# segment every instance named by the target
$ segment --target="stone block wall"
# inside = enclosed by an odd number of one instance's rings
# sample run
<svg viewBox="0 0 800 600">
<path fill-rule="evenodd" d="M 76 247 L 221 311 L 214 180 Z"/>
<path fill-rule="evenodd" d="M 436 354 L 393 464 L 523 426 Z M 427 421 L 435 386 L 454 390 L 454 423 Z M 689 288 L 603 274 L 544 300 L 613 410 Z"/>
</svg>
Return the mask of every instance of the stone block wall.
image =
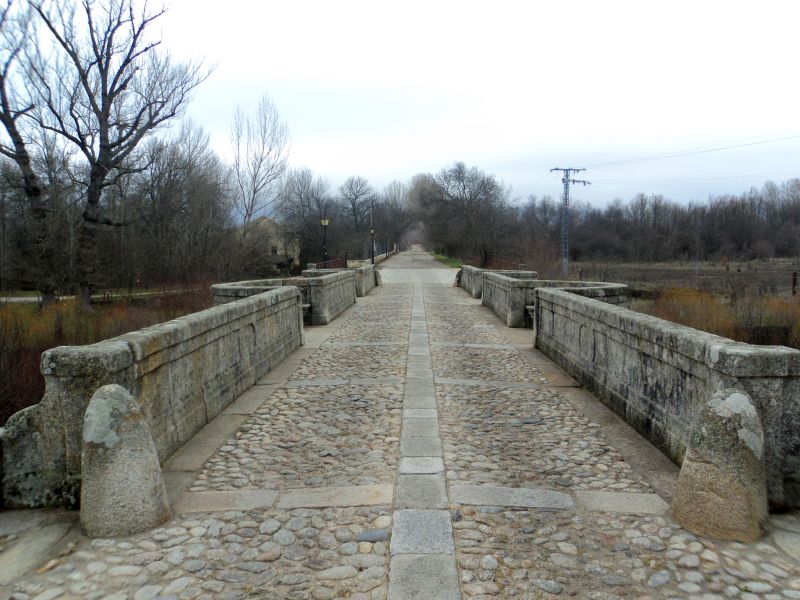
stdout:
<svg viewBox="0 0 800 600">
<path fill-rule="evenodd" d="M 598 301 L 585 291 L 583 297 L 574 290 L 540 288 L 535 290 L 534 331 L 535 346 L 556 362 L 678 464 L 682 463 L 693 426 L 703 407 L 717 391 L 727 388 L 742 390 L 751 397 L 760 417 L 765 437 L 764 455 L 769 501 L 773 508 L 800 508 L 800 351 L 782 347 L 756 346 L 740 343 Z"/>
<path fill-rule="evenodd" d="M 517 279 L 537 279 L 539 274 L 535 271 L 507 270 L 494 270 L 484 269 L 468 265 L 461 265 L 461 278 L 459 287 L 463 288 L 475 298 L 477 299 L 482 297 L 484 273 L 494 273 Z"/>
<path fill-rule="evenodd" d="M 349 267 L 346 269 L 308 269 L 301 272 L 304 277 L 317 277 L 323 275 L 345 271 L 352 271 L 355 276 L 355 292 L 357 297 L 365 297 L 372 289 L 378 285 L 375 266 L 369 263 L 357 267 Z"/>
<path fill-rule="evenodd" d="M 301 345 L 303 338 L 301 296 L 296 288 L 281 288 L 256 295 L 238 302 L 216 307 L 88 346 L 54 348 L 43 353 L 40 367 L 46 383 L 46 392 L 41 402 L 12 416 L 0 433 L 3 460 L 2 479 L 3 500 L 6 506 L 13 508 L 76 504 L 80 491 L 82 433 L 85 410 L 94 392 L 103 385 L 116 383 L 128 390 L 136 400 L 150 428 L 160 460 L 164 461 L 236 398 Z"/>
<path fill-rule="evenodd" d="M 278 286 L 292 286 L 298 288 L 301 295 L 303 304 L 307 305 L 306 322 L 312 325 L 324 325 L 329 323 L 356 301 L 355 272 L 349 270 L 331 271 L 319 276 L 311 275 L 319 271 L 305 271 L 306 276 L 278 279 L 269 279 L 226 283 L 213 285 L 212 290 L 215 304 L 220 305 L 253 295 Z"/>
<path fill-rule="evenodd" d="M 627 286 L 610 283 L 540 280 L 535 278 L 536 272 L 517 271 L 487 272 L 483 272 L 482 304 L 488 307 L 510 327 L 530 327 L 533 323 L 525 307 L 535 304 L 536 289 L 544 287 L 566 288 L 579 294 L 587 294 L 609 303 L 618 304 L 627 304 L 628 300 Z"/>
</svg>

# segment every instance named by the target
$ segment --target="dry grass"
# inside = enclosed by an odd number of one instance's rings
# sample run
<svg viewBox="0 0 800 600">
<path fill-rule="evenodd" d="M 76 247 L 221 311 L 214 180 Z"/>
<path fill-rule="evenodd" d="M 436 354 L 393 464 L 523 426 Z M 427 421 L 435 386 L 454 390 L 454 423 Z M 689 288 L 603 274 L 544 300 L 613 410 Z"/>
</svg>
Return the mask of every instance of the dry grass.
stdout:
<svg viewBox="0 0 800 600">
<path fill-rule="evenodd" d="M 661 318 L 739 341 L 756 344 L 772 344 L 785 345 L 800 349 L 800 297 L 788 297 L 763 294 L 743 293 L 735 294 L 727 298 L 704 290 L 682 287 L 668 289 L 659 293 L 655 301 L 645 312 Z"/>
<path fill-rule="evenodd" d="M 142 301 L 85 306 L 75 301 L 59 302 L 42 308 L 26 304 L 0 304 L 0 426 L 13 413 L 38 402 L 44 393 L 44 382 L 39 370 L 40 356 L 43 351 L 61 345 L 81 345 L 93 343 L 210 307 L 213 303 L 207 285 L 202 290 Z"/>
</svg>

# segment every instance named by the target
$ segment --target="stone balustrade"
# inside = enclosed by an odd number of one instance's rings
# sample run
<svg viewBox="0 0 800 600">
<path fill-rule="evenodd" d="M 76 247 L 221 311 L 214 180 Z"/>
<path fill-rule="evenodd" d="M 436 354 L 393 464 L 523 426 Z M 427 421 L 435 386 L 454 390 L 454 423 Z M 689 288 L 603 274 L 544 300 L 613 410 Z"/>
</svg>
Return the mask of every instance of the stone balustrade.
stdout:
<svg viewBox="0 0 800 600">
<path fill-rule="evenodd" d="M 358 267 L 350 266 L 345 269 L 307 269 L 302 272 L 303 277 L 317 277 L 323 275 L 345 271 L 352 271 L 355 276 L 354 285 L 355 283 L 355 292 L 357 297 L 364 297 L 375 287 L 379 285 L 379 274 L 374 265 L 368 262 Z M 353 261 L 349 261 L 351 265 Z"/>
<path fill-rule="evenodd" d="M 539 274 L 535 271 L 507 270 L 497 270 L 485 269 L 467 265 L 462 265 L 459 286 L 472 295 L 472 297 L 477 299 L 482 297 L 484 273 L 494 273 L 513 278 L 522 279 L 537 279 Z"/>
</svg>

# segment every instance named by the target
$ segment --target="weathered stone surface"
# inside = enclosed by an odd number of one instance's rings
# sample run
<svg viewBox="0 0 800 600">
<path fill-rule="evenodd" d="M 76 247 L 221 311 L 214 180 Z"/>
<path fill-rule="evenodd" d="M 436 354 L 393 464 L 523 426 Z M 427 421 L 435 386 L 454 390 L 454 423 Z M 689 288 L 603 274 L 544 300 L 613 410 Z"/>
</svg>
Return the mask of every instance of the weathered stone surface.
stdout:
<svg viewBox="0 0 800 600">
<path fill-rule="evenodd" d="M 423 598 L 427 600 L 460 600 L 461 596 L 456 565 L 452 555 L 399 555 L 392 558 L 390 567 L 389 586 L 389 593 L 388 598 L 392 600 L 418 600 Z"/>
<path fill-rule="evenodd" d="M 155 446 L 148 426 L 131 395 L 122 387 L 114 384 L 101 387 L 95 392 L 86 411 L 83 433 L 83 448 L 81 502 L 81 523 L 90 537 L 106 537 L 133 534 L 158 526 L 172 516 Z"/>
<path fill-rule="evenodd" d="M 394 519 L 390 549 L 392 555 L 403 554 L 453 554 L 454 550 L 450 512 L 442 510 L 399 510 L 394 513 Z"/>
<path fill-rule="evenodd" d="M 6 507 L 31 507 L 53 505 L 75 506 L 79 497 L 84 411 L 92 395 L 100 386 L 116 383 L 132 392 L 148 424 L 161 461 L 165 460 L 236 398 L 302 344 L 302 312 L 299 292 L 293 288 L 281 288 L 239 302 L 213 308 L 88 346 L 54 348 L 43 353 L 41 367 L 46 383 L 46 392 L 42 402 L 10 417 L 0 440 L 3 446 L 3 494 Z"/>
<path fill-rule="evenodd" d="M 776 508 L 800 507 L 800 462 L 796 450 L 800 441 L 800 351 L 788 348 L 748 345 L 608 304 L 609 297 L 581 297 L 604 290 L 537 288 L 535 303 L 535 346 L 557 363 L 676 463 L 682 462 L 695 423 L 711 392 L 726 387 L 739 389 L 749 395 L 758 413 L 764 433 L 764 454 L 769 504 Z"/>
<path fill-rule="evenodd" d="M 744 542 L 761 538 L 767 515 L 766 489 L 763 462 L 763 434 L 759 417 L 749 397 L 738 390 L 729 388 L 716 392 L 701 411 L 691 437 L 687 454 L 683 462 L 672 507 L 673 515 L 679 523 L 694 533 L 711 538 Z"/>
<path fill-rule="evenodd" d="M 284 286 L 297 288 L 302 296 L 304 304 L 310 305 L 306 318 L 307 322 L 312 325 L 325 325 L 329 323 L 345 310 L 356 302 L 355 274 L 352 270 L 332 271 L 308 271 L 301 277 L 244 281 L 212 285 L 212 292 L 215 304 L 219 305 L 228 303 Z M 323 275 L 315 276 L 316 272 Z"/>
</svg>

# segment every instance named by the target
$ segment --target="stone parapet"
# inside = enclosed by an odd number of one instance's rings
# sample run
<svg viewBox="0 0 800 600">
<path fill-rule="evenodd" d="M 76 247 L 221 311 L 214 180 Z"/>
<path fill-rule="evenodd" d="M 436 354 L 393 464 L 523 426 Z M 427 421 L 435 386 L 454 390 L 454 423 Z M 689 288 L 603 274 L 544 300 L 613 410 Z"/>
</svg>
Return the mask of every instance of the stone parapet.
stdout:
<svg viewBox="0 0 800 600">
<path fill-rule="evenodd" d="M 740 390 L 752 399 L 764 431 L 764 460 L 769 503 L 774 509 L 800 507 L 800 351 L 778 346 L 755 346 L 737 342 L 596 300 L 608 300 L 608 292 L 601 298 L 588 297 L 595 291 L 536 288 L 534 306 L 528 309 L 533 316 L 535 346 L 560 365 L 676 463 L 682 465 L 692 433 L 704 407 L 718 391 L 729 388 Z"/>
<path fill-rule="evenodd" d="M 356 275 L 353 269 L 322 271 L 310 270 L 304 271 L 304 276 L 279 279 L 268 279 L 216 284 L 211 287 L 215 304 L 219 305 L 231 302 L 281 286 L 289 286 L 296 287 L 302 296 L 302 303 L 308 307 L 306 314 L 306 323 L 312 325 L 325 325 L 329 323 L 356 301 Z M 325 273 L 318 276 L 314 273 Z"/>
<path fill-rule="evenodd" d="M 466 290 L 472 297 L 477 299 L 482 297 L 484 273 L 494 273 L 513 278 L 522 279 L 537 279 L 539 274 L 535 271 L 509 270 L 497 270 L 485 269 L 467 265 L 462 265 L 459 286 Z"/>
<path fill-rule="evenodd" d="M 309 269 L 302 271 L 302 276 L 307 277 L 318 277 L 324 275 L 345 271 L 350 271 L 354 273 L 355 277 L 354 281 L 355 287 L 355 292 L 357 297 L 365 297 L 375 287 L 379 285 L 377 281 L 377 272 L 374 265 L 368 263 L 357 267 L 350 266 L 345 269 Z M 358 264 L 350 260 L 349 263 Z"/>
<path fill-rule="evenodd" d="M 82 434 L 85 410 L 94 392 L 103 385 L 118 383 L 136 400 L 151 431 L 159 459 L 164 461 L 241 394 L 303 344 L 301 295 L 296 288 L 281 288 L 256 295 L 238 302 L 216 307 L 88 346 L 58 347 L 42 353 L 41 371 L 45 378 L 46 392 L 40 403 L 12 415 L 0 433 L 3 460 L 2 487 L 5 506 L 13 508 L 77 504 L 80 492 Z"/>
<path fill-rule="evenodd" d="M 529 327 L 533 324 L 525 307 L 535 304 L 536 290 L 540 288 L 563 288 L 578 294 L 597 298 L 611 304 L 628 304 L 628 287 L 621 284 L 597 282 L 546 280 L 537 280 L 535 272 L 519 271 L 494 272 L 488 271 L 483 273 L 482 304 L 488 307 L 510 327 Z"/>
</svg>

